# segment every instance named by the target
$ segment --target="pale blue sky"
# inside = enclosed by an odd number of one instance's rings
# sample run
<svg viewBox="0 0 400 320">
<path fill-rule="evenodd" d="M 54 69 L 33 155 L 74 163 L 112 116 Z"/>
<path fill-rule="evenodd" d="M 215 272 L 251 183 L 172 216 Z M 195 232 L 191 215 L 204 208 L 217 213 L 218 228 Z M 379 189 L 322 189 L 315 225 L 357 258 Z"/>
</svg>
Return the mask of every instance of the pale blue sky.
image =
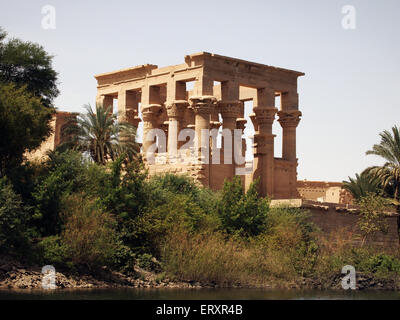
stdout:
<svg viewBox="0 0 400 320">
<path fill-rule="evenodd" d="M 55 55 L 54 66 L 59 73 L 60 93 L 55 105 L 62 110 L 83 112 L 82 105 L 89 102 L 93 104 L 96 92 L 95 74 L 147 63 L 163 66 L 182 63 L 185 54 L 204 51 L 305 72 L 306 76 L 299 78 L 300 109 L 304 114 L 297 131 L 298 175 L 298 179 L 340 181 L 370 165 L 382 163 L 378 158 L 365 155 L 365 151 L 379 141 L 378 133 L 400 123 L 400 0 L 342 1 L 331 0 L 241 1 L 66 1 L 0 0 L 0 25 L 8 31 L 10 36 L 41 43 L 48 52 Z M 56 10 L 56 30 L 44 30 L 41 26 L 43 5 L 53 5 Z M 356 10 L 356 30 L 346 30 L 341 27 L 343 5 L 353 5 Z M 280 126 L 274 126 L 276 133 L 280 134 Z M 277 137 L 277 145 L 282 141 Z"/>
</svg>

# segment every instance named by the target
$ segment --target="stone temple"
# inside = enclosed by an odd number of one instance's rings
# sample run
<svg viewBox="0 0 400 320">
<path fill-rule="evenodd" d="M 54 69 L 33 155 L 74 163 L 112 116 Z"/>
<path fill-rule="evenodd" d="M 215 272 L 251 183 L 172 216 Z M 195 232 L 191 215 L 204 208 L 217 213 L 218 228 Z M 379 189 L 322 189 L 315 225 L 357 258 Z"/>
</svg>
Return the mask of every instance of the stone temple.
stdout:
<svg viewBox="0 0 400 320">
<path fill-rule="evenodd" d="M 297 78 L 305 73 L 203 52 L 185 56 L 183 64 L 159 68 L 155 65 L 147 64 L 121 70 L 96 75 L 97 84 L 97 93 L 96 102 L 106 107 L 114 105 L 114 99 L 117 99 L 119 121 L 127 121 L 137 127 L 143 120 L 143 138 L 142 151 L 149 170 L 150 174 L 169 172 L 190 175 L 205 186 L 215 190 L 221 188 L 225 179 L 230 179 L 235 175 L 240 175 L 244 186 L 248 187 L 253 180 L 259 179 L 259 194 L 275 199 L 289 199 L 298 198 L 297 185 L 296 128 L 299 124 L 301 113 L 298 107 Z M 253 149 L 254 159 L 251 168 L 244 162 L 245 140 L 241 134 L 238 142 L 234 138 L 246 125 L 244 106 L 245 101 L 253 101 L 253 108 L 250 118 L 254 127 Z M 282 128 L 282 158 L 274 157 L 274 135 L 271 129 L 276 117 Z M 222 131 L 222 143 L 218 146 L 217 140 Z M 278 106 L 274 101 L 280 101 Z"/>
</svg>

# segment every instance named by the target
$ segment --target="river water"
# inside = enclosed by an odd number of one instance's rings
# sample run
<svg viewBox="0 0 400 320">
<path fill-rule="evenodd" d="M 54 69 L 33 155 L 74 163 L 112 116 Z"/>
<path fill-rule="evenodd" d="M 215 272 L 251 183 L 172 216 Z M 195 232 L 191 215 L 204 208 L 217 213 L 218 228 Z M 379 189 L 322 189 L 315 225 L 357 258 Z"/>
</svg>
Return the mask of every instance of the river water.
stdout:
<svg viewBox="0 0 400 320">
<path fill-rule="evenodd" d="M 76 289 L 70 290 L 66 289 L 52 290 L 30 290 L 26 289 L 16 290 L 0 290 L 0 300 L 18 300 L 22 299 L 57 300 L 77 299 L 82 300 L 142 300 L 140 299 L 153 300 L 161 299 L 164 300 L 321 300 L 372 300 L 396 300 L 400 299 L 400 292 L 395 291 L 359 290 L 302 290 L 292 289 L 288 290 L 274 289 L 175 289 L 145 289 L 129 288 L 127 289 Z"/>
</svg>

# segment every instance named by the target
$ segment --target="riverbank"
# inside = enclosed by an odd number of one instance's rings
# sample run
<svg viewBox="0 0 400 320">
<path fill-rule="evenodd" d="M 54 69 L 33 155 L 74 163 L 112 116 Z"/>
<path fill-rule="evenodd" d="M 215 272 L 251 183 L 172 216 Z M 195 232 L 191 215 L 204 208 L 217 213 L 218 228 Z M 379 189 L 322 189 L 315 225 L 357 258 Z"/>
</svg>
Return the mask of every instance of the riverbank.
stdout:
<svg viewBox="0 0 400 320">
<path fill-rule="evenodd" d="M 132 275 L 128 275 L 105 268 L 101 270 L 97 270 L 95 274 L 60 272 L 56 272 L 56 277 L 55 281 L 56 287 L 60 289 L 95 288 L 127 288 L 131 287 L 138 288 L 190 288 L 203 287 L 199 284 L 184 282 L 171 281 L 162 275 L 146 271 L 136 266 Z M 26 266 L 14 261 L 9 261 L 0 265 L 0 288 L 15 289 L 41 289 L 43 276 L 41 271 L 41 267 L 35 266 Z"/>
<path fill-rule="evenodd" d="M 128 288 L 177 288 L 181 289 L 188 288 L 235 288 L 282 289 L 301 289 L 342 290 L 341 283 L 343 275 L 339 274 L 324 278 L 300 278 L 293 281 L 289 281 L 280 279 L 271 279 L 263 283 L 247 284 L 243 284 L 239 283 L 223 286 L 212 283 L 203 283 L 191 281 L 174 281 L 169 278 L 163 273 L 156 273 L 147 271 L 135 265 L 134 271 L 131 275 L 127 275 L 104 268 L 94 274 L 80 274 L 64 272 L 56 272 L 56 287 L 59 289 L 87 289 L 91 288 L 95 289 Z M 41 268 L 37 266 L 26 266 L 14 261 L 10 261 L 0 264 L 0 289 L 41 289 L 43 276 L 41 272 Z M 357 290 L 373 289 L 378 290 L 400 290 L 400 283 L 399 279 L 379 278 L 366 274 L 357 274 Z"/>
</svg>

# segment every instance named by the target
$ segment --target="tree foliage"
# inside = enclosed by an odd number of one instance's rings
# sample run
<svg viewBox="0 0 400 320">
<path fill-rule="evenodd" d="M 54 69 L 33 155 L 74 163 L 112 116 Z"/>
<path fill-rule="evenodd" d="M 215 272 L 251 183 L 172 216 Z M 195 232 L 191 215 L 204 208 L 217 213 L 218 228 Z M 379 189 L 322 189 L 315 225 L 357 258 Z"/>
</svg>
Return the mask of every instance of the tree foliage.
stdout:
<svg viewBox="0 0 400 320">
<path fill-rule="evenodd" d="M 23 41 L 15 38 L 6 41 L 7 33 L 0 28 L 0 83 L 13 83 L 20 87 L 26 86 L 28 92 L 39 98 L 41 103 L 47 107 L 51 107 L 53 99 L 58 96 L 59 92 L 57 88 L 57 73 L 52 66 L 52 61 L 53 57 L 47 53 L 41 45 L 27 41 Z"/>
<path fill-rule="evenodd" d="M 0 252 L 14 253 L 16 248 L 22 249 L 20 248 L 27 245 L 26 223 L 28 218 L 28 208 L 23 203 L 20 196 L 17 195 L 13 190 L 11 185 L 6 178 L 0 178 Z"/>
<path fill-rule="evenodd" d="M 54 110 L 44 107 L 39 98 L 35 97 L 23 87 L 17 87 L 13 84 L 0 84 L 0 176 L 5 174 L 6 171 L 19 165 L 22 161 L 25 152 L 34 150 L 51 134 L 50 121 Z"/>
</svg>

